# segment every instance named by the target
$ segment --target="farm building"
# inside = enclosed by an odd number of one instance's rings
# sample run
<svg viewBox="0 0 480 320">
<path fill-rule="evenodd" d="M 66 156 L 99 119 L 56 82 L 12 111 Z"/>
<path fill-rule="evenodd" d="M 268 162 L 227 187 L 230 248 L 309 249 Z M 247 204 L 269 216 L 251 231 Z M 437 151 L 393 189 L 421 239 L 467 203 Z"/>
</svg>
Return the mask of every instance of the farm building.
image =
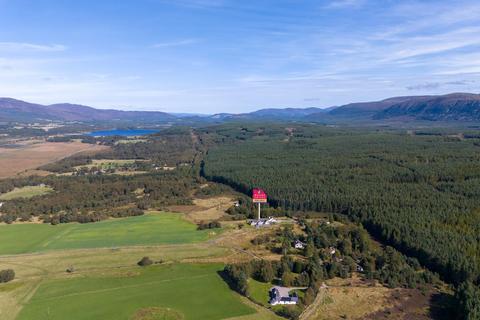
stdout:
<svg viewBox="0 0 480 320">
<path fill-rule="evenodd" d="M 298 303 L 298 298 L 296 295 L 292 295 L 292 297 L 289 293 L 290 289 L 288 288 L 276 286 L 272 288 L 271 289 L 269 293 L 270 295 L 270 299 L 269 303 L 272 305 L 294 305 Z"/>
</svg>

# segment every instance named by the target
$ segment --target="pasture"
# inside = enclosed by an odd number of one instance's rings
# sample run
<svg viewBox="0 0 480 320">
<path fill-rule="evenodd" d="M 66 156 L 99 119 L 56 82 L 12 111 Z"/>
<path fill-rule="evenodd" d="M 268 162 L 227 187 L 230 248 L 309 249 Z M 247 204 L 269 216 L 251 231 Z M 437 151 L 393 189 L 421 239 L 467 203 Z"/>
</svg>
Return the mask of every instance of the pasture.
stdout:
<svg viewBox="0 0 480 320">
<path fill-rule="evenodd" d="M 269 307 L 269 290 L 274 286 L 270 283 L 264 283 L 250 278 L 249 280 L 248 278 L 249 290 L 249 296 L 253 301 L 266 307 Z"/>
<path fill-rule="evenodd" d="M 224 267 L 220 264 L 168 264 L 143 268 L 137 267 L 131 269 L 132 273 L 113 276 L 99 276 L 91 275 L 66 279 L 49 280 L 42 283 L 28 303 L 22 308 L 17 320 L 94 319 L 114 320 L 177 319 L 205 319 L 212 320 L 251 315 L 256 313 L 255 309 L 243 304 L 241 298 L 231 290 L 217 273 Z"/>
<path fill-rule="evenodd" d="M 45 186 L 27 186 L 20 188 L 16 188 L 9 192 L 0 195 L 0 200 L 11 200 L 21 198 L 26 198 L 26 199 L 47 194 L 54 191 L 51 187 Z"/>
<path fill-rule="evenodd" d="M 183 219 L 181 214 L 151 211 L 142 216 L 106 220 L 101 222 L 85 224 L 72 223 L 55 225 L 41 224 L 17 224 L 0 226 L 0 254 L 15 254 L 36 252 L 59 249 L 72 249 L 150 245 L 191 243 L 206 240 L 213 231 L 209 230 L 197 231 L 197 226 Z"/>
<path fill-rule="evenodd" d="M 74 167 L 78 169 L 81 168 L 89 168 L 96 167 L 107 170 L 108 169 L 115 169 L 122 166 L 127 166 L 132 165 L 136 162 L 145 162 L 145 160 L 127 159 L 94 159 L 91 164 L 85 165 L 81 165 Z"/>
</svg>

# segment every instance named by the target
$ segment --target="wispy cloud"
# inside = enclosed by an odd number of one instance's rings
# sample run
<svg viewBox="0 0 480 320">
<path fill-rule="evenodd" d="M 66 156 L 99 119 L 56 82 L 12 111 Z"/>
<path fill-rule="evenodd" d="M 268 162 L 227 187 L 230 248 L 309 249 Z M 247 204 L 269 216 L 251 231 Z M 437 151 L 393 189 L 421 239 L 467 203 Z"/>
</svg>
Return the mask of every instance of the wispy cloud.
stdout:
<svg viewBox="0 0 480 320">
<path fill-rule="evenodd" d="M 64 51 L 68 48 L 66 46 L 58 44 L 39 44 L 19 42 L 0 42 L 0 51 L 12 51 L 23 52 L 27 51 L 40 52 L 53 52 Z"/>
<path fill-rule="evenodd" d="M 182 39 L 174 41 L 166 42 L 162 42 L 154 44 L 152 47 L 156 48 L 160 48 L 175 47 L 191 45 L 197 43 L 201 41 L 202 40 L 194 38 L 190 38 L 188 39 Z"/>
<path fill-rule="evenodd" d="M 457 86 L 460 87 L 465 86 L 469 86 L 475 83 L 475 81 L 473 80 L 457 80 L 457 81 L 435 82 L 428 82 L 412 85 L 406 87 L 407 90 L 412 91 L 422 90 L 429 91 L 443 87 L 447 86 L 449 87 L 453 87 Z"/>
<path fill-rule="evenodd" d="M 163 2 L 189 8 L 200 9 L 213 8 L 220 7 L 224 6 L 227 0 L 177 0 L 173 1 L 167 0 L 162 0 Z"/>
<path fill-rule="evenodd" d="M 365 0 L 333 0 L 335 1 L 331 1 L 328 5 L 327 3 L 326 8 L 345 8 L 358 7 L 362 6 L 365 2 Z"/>
</svg>

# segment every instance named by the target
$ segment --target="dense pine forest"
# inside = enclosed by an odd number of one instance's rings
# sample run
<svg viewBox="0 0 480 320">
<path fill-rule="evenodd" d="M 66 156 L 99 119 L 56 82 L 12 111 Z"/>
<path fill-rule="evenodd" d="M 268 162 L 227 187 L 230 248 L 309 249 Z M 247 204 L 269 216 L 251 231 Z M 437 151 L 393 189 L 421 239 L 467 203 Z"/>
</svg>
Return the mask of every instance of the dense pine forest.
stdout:
<svg viewBox="0 0 480 320">
<path fill-rule="evenodd" d="M 6 201 L 3 205 L 1 220 L 9 223 L 17 219 L 28 220 L 32 215 L 40 216 L 43 221 L 54 224 L 74 221 L 93 222 L 107 218 L 142 214 L 144 209 L 189 203 L 193 195 L 207 195 L 222 191 L 221 185 L 211 184 L 210 188 L 198 188 L 208 180 L 228 185 L 248 196 L 254 186 L 264 188 L 269 196 L 269 207 L 263 212 L 276 216 L 284 214 L 300 217 L 311 211 L 340 214 L 354 222 L 362 224 L 368 232 L 383 243 L 392 246 L 407 256 L 416 258 L 421 264 L 456 286 L 460 313 L 467 315 L 464 319 L 476 319 L 480 314 L 480 291 L 478 287 L 480 275 L 480 133 L 475 129 L 395 130 L 384 128 L 370 129 L 342 128 L 302 124 L 250 124 L 232 123 L 199 128 L 173 127 L 135 143 L 120 144 L 121 136 L 91 142 L 111 145 L 111 150 L 94 156 L 75 156 L 41 168 L 56 174 L 45 177 L 6 179 L 0 183 L 0 194 L 24 186 L 46 184 L 55 191 L 44 196 Z M 125 176 L 98 172 L 97 167 L 84 171 L 75 168 L 92 163 L 96 159 L 137 159 L 132 165 L 140 174 Z M 251 203 L 246 196 L 247 207 L 232 208 L 231 219 L 245 219 L 253 214 Z"/>
<path fill-rule="evenodd" d="M 431 270 L 437 272 L 446 280 L 457 285 L 466 282 L 478 283 L 480 274 L 480 141 L 475 133 L 461 134 L 444 133 L 440 131 L 408 132 L 381 130 L 342 129 L 313 126 L 282 126 L 239 125 L 217 128 L 218 141 L 225 142 L 209 149 L 204 161 L 203 174 L 211 180 L 228 184 L 247 194 L 254 187 L 263 187 L 270 196 L 270 205 L 294 211 L 308 210 L 343 213 L 352 220 L 361 222 L 373 236 L 409 255 L 415 257 Z"/>
</svg>

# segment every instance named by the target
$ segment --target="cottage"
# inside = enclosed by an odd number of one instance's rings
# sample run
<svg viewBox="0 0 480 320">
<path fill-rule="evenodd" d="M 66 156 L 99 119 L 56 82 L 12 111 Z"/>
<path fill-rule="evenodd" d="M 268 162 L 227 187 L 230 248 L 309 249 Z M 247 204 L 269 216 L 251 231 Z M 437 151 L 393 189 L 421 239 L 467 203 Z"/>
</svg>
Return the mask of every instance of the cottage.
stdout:
<svg viewBox="0 0 480 320">
<path fill-rule="evenodd" d="M 274 218 L 272 217 L 269 217 L 268 220 L 269 223 L 272 224 L 279 222 Z"/>
<path fill-rule="evenodd" d="M 282 287 L 276 286 L 272 288 L 271 287 L 270 293 L 269 291 L 270 297 L 269 303 L 274 306 L 279 304 L 282 305 L 294 305 L 298 303 L 298 296 L 289 294 L 290 289 L 285 287 Z"/>
<path fill-rule="evenodd" d="M 248 221 L 248 222 L 250 225 L 258 228 L 263 227 L 269 226 L 272 224 L 277 223 L 277 220 L 272 217 L 267 218 L 269 219 L 256 219 Z"/>
<path fill-rule="evenodd" d="M 295 239 L 294 246 L 297 249 L 304 249 L 306 245 L 306 244 L 301 241 L 297 239 L 296 241 Z"/>
</svg>

